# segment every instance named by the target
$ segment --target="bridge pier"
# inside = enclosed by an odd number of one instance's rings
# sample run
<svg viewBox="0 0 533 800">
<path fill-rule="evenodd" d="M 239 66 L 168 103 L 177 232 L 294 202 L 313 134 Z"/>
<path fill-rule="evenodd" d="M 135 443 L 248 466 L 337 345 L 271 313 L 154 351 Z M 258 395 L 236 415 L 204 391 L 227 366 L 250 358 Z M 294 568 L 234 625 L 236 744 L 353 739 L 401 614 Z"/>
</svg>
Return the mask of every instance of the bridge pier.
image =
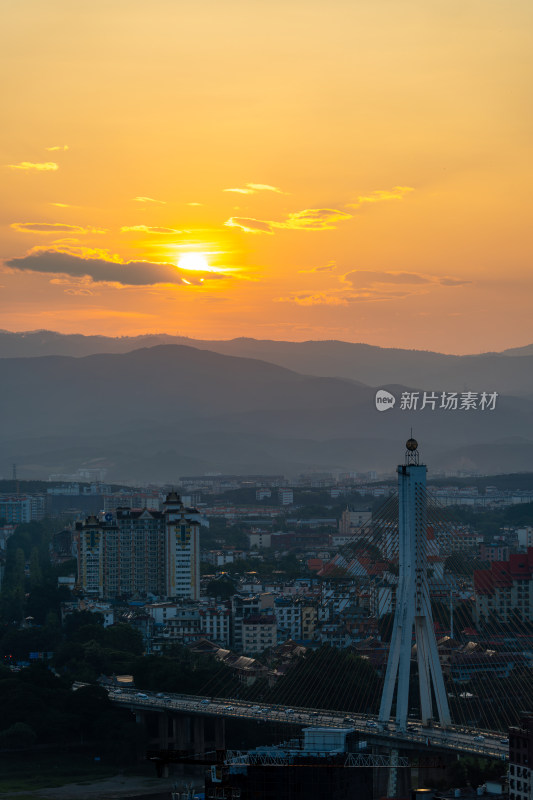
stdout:
<svg viewBox="0 0 533 800">
<path fill-rule="evenodd" d="M 372 747 L 372 755 L 379 755 L 388 754 L 390 757 L 390 767 L 373 767 L 373 788 L 372 797 L 377 798 L 383 798 L 394 800 L 411 797 L 411 767 L 398 766 L 400 754 L 409 757 L 409 754 L 405 752 L 400 753 L 399 748 L 389 748 L 376 745 Z"/>
<path fill-rule="evenodd" d="M 190 731 L 190 717 L 180 716 L 173 716 L 174 742 L 175 749 L 183 751 L 189 749 L 189 744 L 191 740 Z"/>
<path fill-rule="evenodd" d="M 159 711 L 137 711 L 135 715 L 137 723 L 141 725 L 146 729 L 150 746 L 162 750 L 174 750 L 202 755 L 207 751 L 221 750 L 225 749 L 225 721 L 223 717 L 215 717 L 174 713 L 164 710 Z"/>
<path fill-rule="evenodd" d="M 387 794 L 387 798 L 397 798 L 398 773 L 398 758 L 399 754 L 397 749 L 392 749 L 390 753 L 390 766 L 388 779 Z"/>
<path fill-rule="evenodd" d="M 193 752 L 202 755 L 205 753 L 205 718 L 195 716 L 193 719 L 193 734 L 192 736 Z"/>
</svg>

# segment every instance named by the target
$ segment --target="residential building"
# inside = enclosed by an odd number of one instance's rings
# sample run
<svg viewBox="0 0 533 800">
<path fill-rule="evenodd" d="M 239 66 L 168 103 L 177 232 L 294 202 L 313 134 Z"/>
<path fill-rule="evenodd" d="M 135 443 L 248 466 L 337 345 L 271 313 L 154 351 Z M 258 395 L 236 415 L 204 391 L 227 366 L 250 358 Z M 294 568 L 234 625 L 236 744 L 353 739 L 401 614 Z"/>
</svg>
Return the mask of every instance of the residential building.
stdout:
<svg viewBox="0 0 533 800">
<path fill-rule="evenodd" d="M 200 614 L 201 630 L 205 638 L 223 647 L 229 647 L 231 636 L 231 611 L 229 607 L 216 605 L 200 609 Z"/>
<path fill-rule="evenodd" d="M 497 561 L 492 563 L 490 569 L 484 570 L 475 570 L 474 575 L 475 604 L 474 615 L 475 624 L 486 622 L 492 616 L 505 623 L 517 618 L 524 622 L 533 622 L 533 547 L 529 547 L 526 553 L 511 554 L 508 561 Z"/>
<path fill-rule="evenodd" d="M 169 645 L 173 643 L 178 643 L 184 645 L 192 643 L 204 638 L 201 621 L 200 611 L 197 604 L 187 602 L 182 605 L 176 607 L 176 614 L 172 617 L 168 618 L 164 625 L 155 627 L 152 643 L 152 649 L 154 653 L 161 652 Z"/>
<path fill-rule="evenodd" d="M 364 511 L 355 510 L 348 506 L 343 513 L 339 522 L 339 533 L 342 535 L 351 537 L 355 534 L 355 529 L 359 529 L 369 524 L 372 519 L 372 512 L 368 510 Z"/>
<path fill-rule="evenodd" d="M 369 588 L 369 612 L 373 617 L 380 618 L 386 614 L 394 613 L 396 606 L 396 587 L 386 584 L 377 584 L 372 583 Z"/>
<path fill-rule="evenodd" d="M 262 549 L 271 547 L 271 541 L 272 533 L 260 530 L 255 530 L 251 529 L 253 530 L 247 535 L 249 547 L 250 549 L 254 548 Z"/>
<path fill-rule="evenodd" d="M 177 603 L 167 602 L 162 602 L 160 603 L 151 603 L 144 606 L 145 611 L 151 616 L 156 626 L 165 626 L 169 620 L 176 618 L 178 609 L 179 607 Z"/>
<path fill-rule="evenodd" d="M 0 518 L 9 524 L 16 524 L 27 523 L 36 520 L 42 520 L 46 512 L 46 495 L 10 495 L 2 494 L 0 497 Z"/>
<path fill-rule="evenodd" d="M 283 641 L 290 639 L 299 641 L 312 639 L 314 634 L 317 622 L 317 605 L 314 600 L 303 597 L 296 597 L 291 599 L 284 597 L 278 597 L 274 603 L 274 613 L 277 621 L 278 633 L 278 637 Z"/>
<path fill-rule="evenodd" d="M 533 527 L 527 527 L 523 528 L 516 529 L 517 540 L 519 548 L 523 549 L 527 549 L 529 547 L 533 547 Z"/>
<path fill-rule="evenodd" d="M 288 488 L 279 488 L 278 491 L 278 497 L 281 505 L 292 505 L 294 501 L 293 490 Z"/>
<path fill-rule="evenodd" d="M 200 588 L 199 549 L 199 525 L 196 519 L 197 510 L 185 508 L 176 493 L 170 493 L 166 498 L 163 512 L 145 509 L 141 511 L 123 508 L 97 516 L 90 516 L 83 522 L 76 523 L 75 533 L 78 558 L 78 583 L 81 589 L 89 595 L 102 598 L 111 598 L 119 596 L 145 596 L 149 594 L 169 598 L 199 599 Z"/>
<path fill-rule="evenodd" d="M 14 524 L 7 524 L 3 525 L 0 525 L 0 550 L 5 550 L 6 548 L 8 539 L 12 536 L 15 531 L 16 527 Z"/>
<path fill-rule="evenodd" d="M 263 615 L 259 614 L 244 619 L 242 623 L 242 649 L 244 653 L 251 654 L 261 653 L 268 649 L 275 647 L 277 643 L 277 628 L 276 617 L 272 615 Z"/>
<path fill-rule="evenodd" d="M 195 509 L 186 509 L 178 496 L 175 492 L 171 492 L 164 501 L 165 539 L 166 596 L 171 597 L 180 597 L 198 600 L 200 596 L 200 541 L 198 513 Z"/>
<path fill-rule="evenodd" d="M 232 608 L 232 618 L 231 645 L 234 651 L 241 652 L 243 649 L 243 621 L 249 617 L 261 614 L 273 615 L 274 597 L 271 593 L 260 593 L 249 596 L 234 595 L 231 600 Z"/>
<path fill-rule="evenodd" d="M 522 714 L 519 726 L 509 728 L 509 800 L 533 800 L 533 714 Z"/>
<path fill-rule="evenodd" d="M 501 561 L 508 561 L 510 551 L 509 546 L 501 542 L 494 542 L 488 543 L 482 542 L 479 546 L 479 555 L 481 560 L 490 562 Z"/>
<path fill-rule="evenodd" d="M 104 512 L 113 511 L 117 508 L 144 509 L 159 511 L 161 507 L 161 498 L 159 492 L 125 491 L 113 493 L 104 494 L 103 499 L 104 507 Z"/>
</svg>

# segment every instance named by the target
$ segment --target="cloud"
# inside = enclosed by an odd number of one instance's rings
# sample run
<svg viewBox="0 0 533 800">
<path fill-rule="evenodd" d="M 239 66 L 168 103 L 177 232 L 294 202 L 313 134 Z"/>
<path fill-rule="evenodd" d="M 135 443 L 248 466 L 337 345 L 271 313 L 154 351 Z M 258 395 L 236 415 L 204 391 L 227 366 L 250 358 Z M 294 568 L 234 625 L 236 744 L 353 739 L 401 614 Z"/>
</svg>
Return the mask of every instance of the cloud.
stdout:
<svg viewBox="0 0 533 800">
<path fill-rule="evenodd" d="M 356 270 L 343 275 L 343 280 L 350 283 L 357 288 L 364 288 L 382 284 L 405 285 L 427 284 L 449 286 L 458 286 L 470 283 L 472 281 L 461 279 L 457 279 L 449 277 L 440 277 L 407 272 L 383 271 Z"/>
<path fill-rule="evenodd" d="M 24 161 L 17 164 L 10 164 L 6 165 L 8 168 L 13 169 L 27 171 L 57 171 L 59 168 L 58 164 L 54 162 L 49 162 L 37 163 Z"/>
<path fill-rule="evenodd" d="M 70 238 L 66 238 L 58 239 L 45 245 L 36 245 L 27 251 L 27 255 L 31 255 L 51 252 L 62 253 L 85 259 L 89 259 L 93 258 L 116 263 L 122 263 L 119 257 L 111 253 L 106 248 L 100 248 L 90 247 L 80 244 L 76 238 Z"/>
<path fill-rule="evenodd" d="M 67 208 L 74 207 L 69 204 L 62 203 L 58 202 L 51 202 L 50 205 L 61 208 Z"/>
<path fill-rule="evenodd" d="M 320 209 L 305 209 L 301 211 L 290 213 L 285 221 L 269 221 L 247 218 L 233 217 L 226 221 L 225 226 L 239 227 L 246 232 L 255 233 L 273 233 L 273 229 L 284 229 L 313 231 L 335 229 L 337 222 L 349 219 L 353 216 L 345 211 L 327 208 Z"/>
<path fill-rule="evenodd" d="M 90 278 L 93 283 L 113 283 L 125 286 L 151 286 L 159 284 L 170 284 L 179 285 L 185 283 L 198 285 L 205 280 L 223 277 L 219 274 L 184 271 L 172 264 L 143 261 L 133 261 L 124 263 L 101 258 L 85 258 L 60 250 L 37 250 L 23 257 L 14 258 L 5 262 L 8 267 L 21 271 L 55 275 L 66 275 L 75 278 Z"/>
<path fill-rule="evenodd" d="M 468 280 L 457 279 L 444 277 L 438 279 L 438 284 L 445 286 L 458 286 L 472 283 Z"/>
<path fill-rule="evenodd" d="M 56 146 L 46 147 L 45 149 L 48 151 L 66 151 L 70 148 L 69 147 L 68 145 L 59 145 L 61 146 Z"/>
<path fill-rule="evenodd" d="M 348 293 L 342 290 L 329 292 L 304 293 L 283 297 L 277 298 L 277 302 L 289 302 L 304 306 L 321 305 L 326 305 L 345 306 L 352 303 L 368 301 L 380 301 L 398 299 L 407 297 L 412 293 L 408 291 L 384 291 L 380 289 L 371 289 L 354 293 Z"/>
<path fill-rule="evenodd" d="M 244 194 L 254 194 L 263 191 L 267 191 L 276 193 L 285 194 L 280 188 L 270 185 L 266 184 L 252 183 L 247 183 L 244 188 L 228 188 L 223 190 L 224 192 L 228 192 Z"/>
<path fill-rule="evenodd" d="M 145 203 L 147 203 L 166 204 L 166 201 L 164 201 L 145 196 L 137 196 L 132 199 L 136 202 Z"/>
<path fill-rule="evenodd" d="M 363 288 L 369 286 L 386 283 L 391 284 L 426 284 L 432 282 L 431 278 L 415 273 L 384 271 L 356 270 L 346 274 L 343 279 L 354 286 Z"/>
<path fill-rule="evenodd" d="M 197 202 L 190 202 L 186 204 L 190 206 L 201 206 L 204 204 Z"/>
<path fill-rule="evenodd" d="M 337 267 L 336 261 L 332 260 L 325 265 L 314 267 L 309 269 L 299 270 L 299 274 L 309 274 L 321 272 L 330 272 L 334 271 Z"/>
<path fill-rule="evenodd" d="M 171 228 L 161 227 L 154 227 L 143 225 L 137 225 L 135 226 L 124 226 L 120 228 L 120 231 L 124 233 L 131 232 L 140 232 L 156 234 L 178 234 L 183 233 L 183 231 Z"/>
<path fill-rule="evenodd" d="M 277 302 L 289 302 L 304 306 L 321 305 L 346 305 L 348 301 L 347 297 L 337 294 L 332 294 L 325 292 L 317 292 L 319 293 L 305 294 L 298 294 L 277 298 Z"/>
<path fill-rule="evenodd" d="M 271 223 L 264 221 L 248 218 L 232 217 L 223 224 L 229 227 L 237 227 L 248 233 L 267 233 L 272 234 L 273 232 Z"/>
<path fill-rule="evenodd" d="M 344 305 L 363 302 L 376 302 L 402 299 L 426 293 L 432 288 L 440 286 L 457 286 L 470 283 L 470 281 L 446 277 L 440 277 L 409 272 L 390 271 L 354 270 L 340 277 L 341 283 L 336 285 L 340 288 L 334 288 L 323 291 L 297 293 L 287 296 L 277 298 L 277 302 L 289 302 L 304 306 L 321 305 Z M 307 273 L 320 271 L 334 268 L 334 264 L 329 264 L 324 267 L 301 271 Z"/>
<path fill-rule="evenodd" d="M 25 233 L 49 233 L 58 234 L 63 233 L 79 235 L 80 234 L 102 234 L 108 231 L 88 226 L 85 227 L 60 223 L 15 222 L 9 226 L 18 232 Z"/>
<path fill-rule="evenodd" d="M 289 214 L 287 220 L 283 223 L 273 223 L 275 227 L 297 230 L 321 230 L 334 229 L 337 222 L 349 219 L 353 216 L 345 211 L 327 208 L 320 209 L 306 209 L 302 211 Z"/>
<path fill-rule="evenodd" d="M 278 187 L 266 184 L 254 183 L 247 183 L 246 186 L 256 192 L 261 191 L 268 191 L 276 193 L 284 194 L 284 192 Z"/>
<path fill-rule="evenodd" d="M 389 190 L 375 190 L 366 195 L 359 196 L 355 202 L 348 204 L 348 207 L 359 209 L 363 204 L 372 204 L 394 200 L 402 200 L 408 194 L 414 190 L 414 187 L 404 186 L 396 186 Z"/>
</svg>

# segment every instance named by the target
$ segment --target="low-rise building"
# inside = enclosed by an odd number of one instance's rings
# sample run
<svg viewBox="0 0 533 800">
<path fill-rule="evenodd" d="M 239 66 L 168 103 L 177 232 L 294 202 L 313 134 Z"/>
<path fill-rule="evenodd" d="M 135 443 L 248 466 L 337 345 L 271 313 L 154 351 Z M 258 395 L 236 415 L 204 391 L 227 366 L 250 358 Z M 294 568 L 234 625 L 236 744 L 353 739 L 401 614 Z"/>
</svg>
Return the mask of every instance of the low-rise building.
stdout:
<svg viewBox="0 0 533 800">
<path fill-rule="evenodd" d="M 277 642 L 277 624 L 275 615 L 260 615 L 247 617 L 242 622 L 242 649 L 244 653 L 251 654 L 261 653 L 276 646 Z"/>
<path fill-rule="evenodd" d="M 13 495 L 2 494 L 0 497 L 0 518 L 9 524 L 19 524 L 42 520 L 46 513 L 46 495 Z"/>
<path fill-rule="evenodd" d="M 509 553 L 510 551 L 509 546 L 501 542 L 493 542 L 487 543 L 483 542 L 479 544 L 479 555 L 481 560 L 490 562 L 501 561 L 507 561 L 509 558 Z"/>
<path fill-rule="evenodd" d="M 229 647 L 231 638 L 231 610 L 224 606 L 209 606 L 200 610 L 201 629 L 204 637 L 222 647 Z"/>
<path fill-rule="evenodd" d="M 488 570 L 475 570 L 474 575 L 475 604 L 474 617 L 476 624 L 487 622 L 492 616 L 505 623 L 518 619 L 523 622 L 533 622 L 533 547 L 529 547 L 526 553 L 511 554 L 508 561 L 494 561 Z"/>
</svg>

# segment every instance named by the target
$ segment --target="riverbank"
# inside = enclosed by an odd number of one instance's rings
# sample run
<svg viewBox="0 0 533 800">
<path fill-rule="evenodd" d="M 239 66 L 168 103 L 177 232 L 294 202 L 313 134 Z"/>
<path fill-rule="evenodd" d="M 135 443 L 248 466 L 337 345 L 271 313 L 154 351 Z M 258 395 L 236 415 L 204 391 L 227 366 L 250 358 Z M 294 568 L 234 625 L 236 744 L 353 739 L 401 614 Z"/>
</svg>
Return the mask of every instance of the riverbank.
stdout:
<svg viewBox="0 0 533 800">
<path fill-rule="evenodd" d="M 17 791 L 11 789 L 7 792 L 0 791 L 0 800 L 128 800 L 135 798 L 139 800 L 169 800 L 171 791 L 174 786 L 176 778 L 169 779 L 136 775 L 118 774 L 114 776 L 102 778 L 91 781 L 74 782 L 55 787 L 37 788 L 32 790 L 24 789 Z"/>
</svg>

